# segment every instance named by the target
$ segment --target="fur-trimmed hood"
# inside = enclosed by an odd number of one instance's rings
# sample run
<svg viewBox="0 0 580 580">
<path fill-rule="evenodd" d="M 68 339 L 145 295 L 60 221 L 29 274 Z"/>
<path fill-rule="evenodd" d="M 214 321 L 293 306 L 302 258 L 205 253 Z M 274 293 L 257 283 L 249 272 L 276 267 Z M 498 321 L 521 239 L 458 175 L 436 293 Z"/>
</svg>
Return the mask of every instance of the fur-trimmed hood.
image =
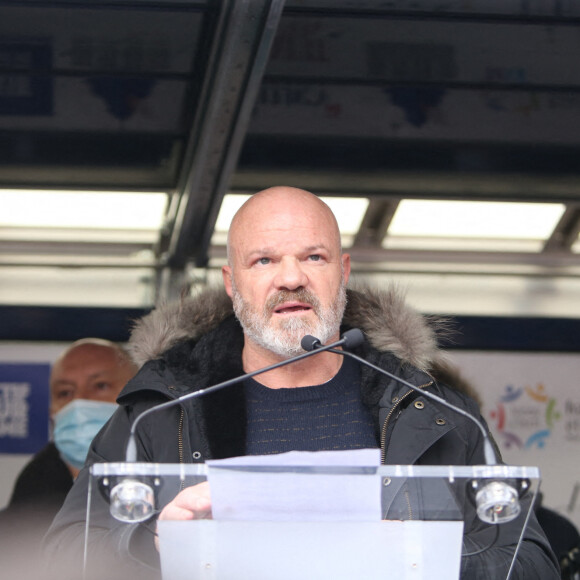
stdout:
<svg viewBox="0 0 580 580">
<path fill-rule="evenodd" d="M 447 336 L 451 333 L 449 321 L 443 318 L 423 315 L 405 303 L 405 294 L 399 287 L 392 285 L 379 289 L 359 284 L 347 289 L 347 304 L 343 321 L 346 326 L 361 329 L 372 347 L 381 352 L 391 352 L 404 363 L 410 364 L 459 391 L 467 394 L 480 403 L 480 399 L 474 387 L 466 380 L 438 346 L 438 337 Z M 128 347 L 135 362 L 141 367 L 147 361 L 157 359 L 165 352 L 180 342 L 187 340 L 195 341 L 217 326 L 233 312 L 231 300 L 223 288 L 208 288 L 193 296 L 160 306 L 135 323 Z"/>
<path fill-rule="evenodd" d="M 374 290 L 367 287 L 347 290 L 347 305 L 343 321 L 348 327 L 356 327 L 362 330 L 373 347 L 380 351 L 389 351 L 403 361 L 427 372 L 443 356 L 437 345 L 437 334 L 444 329 L 444 322 L 421 315 L 406 304 L 404 295 L 395 285 L 383 290 Z M 160 306 L 135 324 L 128 346 L 136 363 L 140 366 L 149 360 L 155 359 L 179 342 L 186 340 L 196 340 L 212 329 L 233 312 L 231 300 L 223 289 L 208 289 L 193 297 L 188 297 L 176 302 Z"/>
</svg>

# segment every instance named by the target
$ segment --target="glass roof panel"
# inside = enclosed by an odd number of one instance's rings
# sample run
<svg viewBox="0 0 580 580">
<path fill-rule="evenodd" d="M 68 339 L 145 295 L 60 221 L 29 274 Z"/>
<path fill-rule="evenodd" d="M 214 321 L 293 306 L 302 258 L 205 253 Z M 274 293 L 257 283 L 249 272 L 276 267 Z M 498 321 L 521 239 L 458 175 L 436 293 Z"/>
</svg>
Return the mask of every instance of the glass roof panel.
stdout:
<svg viewBox="0 0 580 580">
<path fill-rule="evenodd" d="M 549 238 L 565 210 L 564 204 L 428 200 L 401 200 L 382 245 L 387 248 L 488 251 L 520 251 L 537 252 L 541 250 L 545 241 Z"/>
<path fill-rule="evenodd" d="M 76 229 L 81 231 L 74 239 L 82 238 L 82 229 L 133 230 L 159 230 L 162 226 L 168 194 L 160 192 L 112 192 L 0 190 L 0 206 L 5 209 L 0 216 L 0 228 L 41 228 L 48 234 L 53 228 L 58 237 L 58 229 Z"/>
</svg>

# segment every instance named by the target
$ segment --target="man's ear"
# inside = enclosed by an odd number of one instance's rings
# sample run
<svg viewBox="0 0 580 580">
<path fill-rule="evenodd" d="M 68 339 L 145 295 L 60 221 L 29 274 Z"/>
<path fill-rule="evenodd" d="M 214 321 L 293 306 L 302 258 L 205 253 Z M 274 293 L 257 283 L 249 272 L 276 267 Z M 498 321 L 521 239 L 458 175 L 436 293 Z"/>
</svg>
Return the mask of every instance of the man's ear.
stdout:
<svg viewBox="0 0 580 580">
<path fill-rule="evenodd" d="M 232 271 L 230 265 L 222 266 L 222 276 L 226 292 L 227 292 L 228 296 L 232 297 Z"/>
<path fill-rule="evenodd" d="M 342 268 L 344 279 L 344 283 L 347 284 L 349 279 L 351 270 L 351 266 L 350 255 L 345 253 L 346 254 L 342 254 L 341 258 L 342 262 Z"/>
</svg>

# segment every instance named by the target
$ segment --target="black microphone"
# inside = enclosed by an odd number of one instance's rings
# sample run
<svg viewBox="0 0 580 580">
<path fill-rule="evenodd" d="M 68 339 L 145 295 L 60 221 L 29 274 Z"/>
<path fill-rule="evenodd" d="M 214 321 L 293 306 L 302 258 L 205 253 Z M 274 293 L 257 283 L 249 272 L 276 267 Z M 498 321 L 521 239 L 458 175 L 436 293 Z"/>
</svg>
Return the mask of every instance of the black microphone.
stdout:
<svg viewBox="0 0 580 580">
<path fill-rule="evenodd" d="M 484 450 L 485 460 L 487 465 L 494 465 L 498 464 L 496 453 L 484 425 L 476 417 L 464 410 L 450 403 L 444 399 L 428 391 L 424 390 L 401 378 L 346 350 L 338 350 L 331 346 L 322 346 L 320 340 L 308 334 L 301 340 L 301 347 L 308 351 L 315 351 L 321 348 L 328 351 L 355 359 L 360 363 L 369 367 L 381 373 L 428 398 L 473 421 L 481 431 L 484 441 Z M 342 335 L 344 348 L 353 348 L 361 344 L 365 338 L 361 330 L 356 328 L 348 331 Z"/>
<path fill-rule="evenodd" d="M 357 347 L 364 342 L 364 335 L 361 330 L 357 328 L 353 328 L 343 333 L 341 339 L 343 347 L 348 349 Z M 321 341 L 317 338 L 311 335 L 305 335 L 301 341 L 301 347 L 308 352 L 323 348 L 326 350 L 330 350 L 335 347 L 330 346 L 326 347 L 322 347 Z M 343 351 L 339 351 L 341 354 Z"/>
</svg>

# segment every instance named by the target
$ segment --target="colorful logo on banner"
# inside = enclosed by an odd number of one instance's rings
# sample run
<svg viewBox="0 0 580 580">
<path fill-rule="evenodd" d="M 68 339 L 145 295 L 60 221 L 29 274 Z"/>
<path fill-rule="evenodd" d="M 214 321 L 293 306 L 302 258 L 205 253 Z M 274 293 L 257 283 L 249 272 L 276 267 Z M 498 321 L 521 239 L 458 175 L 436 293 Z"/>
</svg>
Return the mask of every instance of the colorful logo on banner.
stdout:
<svg viewBox="0 0 580 580">
<path fill-rule="evenodd" d="M 28 454 L 36 452 L 48 442 L 49 421 L 49 380 L 50 366 L 46 364 L 37 364 L 24 363 L 20 364 L 0 364 L 0 453 Z"/>
<path fill-rule="evenodd" d="M 489 414 L 498 435 L 498 443 L 508 449 L 543 449 L 551 435 L 555 425 L 562 417 L 557 408 L 557 400 L 549 395 L 543 383 L 533 386 L 516 387 L 507 384 L 494 409 Z"/>
</svg>

